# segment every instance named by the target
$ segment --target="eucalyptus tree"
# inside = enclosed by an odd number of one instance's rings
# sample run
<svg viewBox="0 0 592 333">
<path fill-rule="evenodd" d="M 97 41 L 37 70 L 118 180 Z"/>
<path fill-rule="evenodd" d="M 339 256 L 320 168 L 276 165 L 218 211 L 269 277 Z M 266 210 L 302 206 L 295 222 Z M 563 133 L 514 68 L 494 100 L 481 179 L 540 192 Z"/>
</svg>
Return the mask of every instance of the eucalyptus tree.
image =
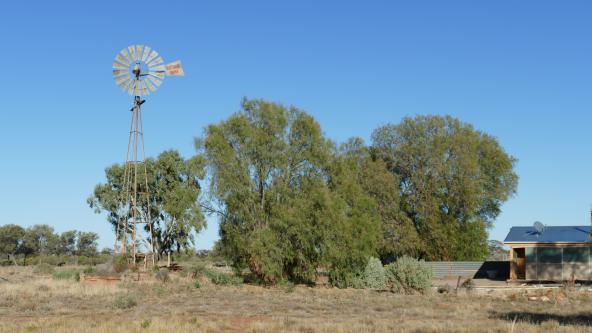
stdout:
<svg viewBox="0 0 592 333">
<path fill-rule="evenodd" d="M 26 229 L 23 239 L 22 247 L 28 249 L 28 251 L 23 251 L 24 254 L 37 254 L 43 256 L 55 253 L 58 241 L 58 237 L 55 233 L 53 227 L 43 224 L 34 225 Z"/>
<path fill-rule="evenodd" d="M 516 192 L 518 177 L 514 171 L 516 159 L 506 153 L 495 138 L 485 133 L 476 130 L 470 125 L 449 116 L 418 116 L 413 118 L 404 118 L 400 124 L 389 124 L 376 129 L 372 135 L 372 148 L 377 157 L 383 160 L 398 181 L 395 187 L 401 192 L 401 209 L 411 221 L 420 238 L 421 254 L 425 259 L 440 260 L 461 260 L 484 259 L 488 252 L 487 244 L 488 230 L 501 211 L 501 205 Z"/>
<path fill-rule="evenodd" d="M 58 236 L 56 254 L 74 255 L 76 251 L 76 246 L 77 230 L 71 230 L 63 232 Z"/>
<path fill-rule="evenodd" d="M 199 155 L 205 155 L 210 177 L 210 211 L 220 215 L 220 248 L 239 271 L 246 267 L 257 276 L 267 282 L 274 282 L 283 279 L 306 282 L 314 281 L 319 267 L 327 268 L 334 283 L 343 285 L 365 262 L 366 257 L 374 253 L 376 238 L 378 234 L 378 220 L 371 216 L 372 202 L 361 196 L 359 185 L 346 179 L 350 175 L 336 154 L 334 144 L 323 136 L 320 125 L 309 115 L 299 109 L 265 101 L 243 99 L 242 110 L 219 123 L 207 126 L 204 137 L 195 140 Z"/>
<path fill-rule="evenodd" d="M 156 159 L 147 159 L 145 163 L 147 174 L 148 189 L 142 183 L 140 192 L 146 192 L 150 194 L 150 201 L 142 200 L 142 211 L 150 213 L 155 243 L 159 255 L 190 248 L 195 243 L 194 234 L 200 231 L 205 225 L 205 220 L 200 207 L 199 198 L 201 187 L 199 181 L 204 178 L 204 159 L 198 156 L 185 160 L 175 149 L 160 153 Z M 123 195 L 124 165 L 115 164 L 105 170 L 107 182 L 96 185 L 92 195 L 88 198 L 87 202 L 97 213 L 106 212 L 108 221 L 115 231 L 119 222 L 127 217 L 122 215 Z"/>
<path fill-rule="evenodd" d="M 98 252 L 97 248 L 98 246 L 98 238 L 99 238 L 97 234 L 93 232 L 78 232 L 76 239 L 76 254 L 82 256 L 87 256 L 89 257 L 96 256 Z"/>
<path fill-rule="evenodd" d="M 8 224 L 6 225 L 0 226 L 0 254 L 7 256 L 8 260 L 13 261 L 14 265 L 17 265 L 16 256 L 19 253 L 23 243 L 23 238 L 25 234 L 25 230 L 21 227 L 17 225 L 13 224 Z"/>
<path fill-rule="evenodd" d="M 402 207 L 403 203 L 399 186 L 399 177 L 388 169 L 387 165 L 382 159 L 377 158 L 371 147 L 366 146 L 363 139 L 353 136 L 340 146 L 339 153 L 345 160 L 352 173 L 352 178 L 358 182 L 366 193 L 374 200 L 376 214 L 380 221 L 380 228 L 381 236 L 378 242 L 378 252 L 383 261 L 388 261 L 400 256 L 405 255 L 416 257 L 420 254 L 420 242 L 419 235 L 413 224 L 412 220 L 405 214 Z"/>
</svg>

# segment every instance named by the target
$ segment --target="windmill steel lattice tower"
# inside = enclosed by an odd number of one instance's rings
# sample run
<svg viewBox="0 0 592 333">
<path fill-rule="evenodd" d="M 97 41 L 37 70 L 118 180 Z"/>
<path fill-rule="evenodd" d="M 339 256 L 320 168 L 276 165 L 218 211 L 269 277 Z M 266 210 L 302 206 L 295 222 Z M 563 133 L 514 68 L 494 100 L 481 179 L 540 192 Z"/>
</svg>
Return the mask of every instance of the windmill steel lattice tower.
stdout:
<svg viewBox="0 0 592 333">
<path fill-rule="evenodd" d="M 132 114 L 123 179 L 123 187 L 120 191 L 121 197 L 119 201 L 118 214 L 120 218 L 117 223 L 114 252 L 125 256 L 135 265 L 140 258 L 144 260 L 145 265 L 150 261 L 155 265 L 155 256 L 154 225 L 151 216 L 151 200 L 148 169 L 146 163 L 142 122 L 141 107 L 145 102 L 142 97 L 156 91 L 166 76 L 184 76 L 180 60 L 165 65 L 162 57 L 154 50 L 147 46 L 141 45 L 132 45 L 121 50 L 116 56 L 113 66 L 113 76 L 116 83 L 124 92 L 133 96 L 133 106 L 130 110 Z"/>
</svg>

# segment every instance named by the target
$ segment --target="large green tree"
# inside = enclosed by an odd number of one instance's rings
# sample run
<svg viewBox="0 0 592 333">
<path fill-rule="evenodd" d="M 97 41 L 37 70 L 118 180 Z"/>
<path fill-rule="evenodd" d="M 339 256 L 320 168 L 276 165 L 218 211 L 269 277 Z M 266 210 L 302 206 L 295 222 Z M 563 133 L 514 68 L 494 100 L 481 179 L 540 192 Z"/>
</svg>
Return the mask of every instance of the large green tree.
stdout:
<svg viewBox="0 0 592 333">
<path fill-rule="evenodd" d="M 360 188 L 358 183 L 348 178 L 351 174 L 344 162 L 335 152 L 334 144 L 325 138 L 318 123 L 309 115 L 298 109 L 264 101 L 244 99 L 242 103 L 242 110 L 221 123 L 208 126 L 204 137 L 196 140 L 197 149 L 205 154 L 211 177 L 210 195 L 213 199 L 209 211 L 218 213 L 221 219 L 220 228 L 222 250 L 238 270 L 247 267 L 256 275 L 269 283 L 284 279 L 306 282 L 314 282 L 319 266 L 328 269 L 334 284 L 346 285 L 355 272 L 362 268 L 368 255 L 373 254 L 378 236 L 378 220 L 372 214 L 373 204 Z"/>
<path fill-rule="evenodd" d="M 30 254 L 47 255 L 55 253 L 58 242 L 58 237 L 55 233 L 53 227 L 43 224 L 38 225 L 34 225 L 26 229 L 25 234 L 23 238 L 23 247 L 29 249 L 26 254 Z"/>
<path fill-rule="evenodd" d="M 69 230 L 71 231 L 66 231 L 60 234 L 57 241 L 57 246 L 56 253 L 62 255 L 74 255 L 76 252 L 76 246 L 77 230 Z"/>
<path fill-rule="evenodd" d="M 9 224 L 0 226 L 0 254 L 7 256 L 9 260 L 12 260 L 15 265 L 17 265 L 16 258 L 16 254 L 18 254 L 23 243 L 23 238 L 25 234 L 25 230 L 21 227 L 17 225 L 13 224 Z"/>
<path fill-rule="evenodd" d="M 376 157 L 371 148 L 366 146 L 362 138 L 355 137 L 348 140 L 340 146 L 340 152 L 347 164 L 352 176 L 361 186 L 367 195 L 373 199 L 376 206 L 375 213 L 380 220 L 381 236 L 378 242 L 378 252 L 383 260 L 389 260 L 405 254 L 416 257 L 420 254 L 420 242 L 419 235 L 413 224 L 412 220 L 407 216 L 401 207 L 403 203 L 399 186 L 400 181 L 398 175 L 390 172 L 385 162 L 381 159 Z"/>
<path fill-rule="evenodd" d="M 98 239 L 99 238 L 97 234 L 93 232 L 78 232 L 76 242 L 76 254 L 78 255 L 91 257 L 97 255 Z"/>
<path fill-rule="evenodd" d="M 158 253 L 163 254 L 190 248 L 194 243 L 194 232 L 199 232 L 205 225 L 205 220 L 200 208 L 199 197 L 201 188 L 199 181 L 205 177 L 203 157 L 198 156 L 185 160 L 175 149 L 160 153 L 156 159 L 147 159 L 145 165 L 147 172 L 148 190 L 143 182 L 139 182 L 139 191 L 150 195 L 150 200 L 138 200 L 143 206 L 141 212 L 150 212 L 150 217 L 153 229 L 153 235 Z M 117 222 L 127 218 L 130 210 L 122 209 L 125 200 L 124 189 L 124 166 L 116 163 L 105 170 L 107 182 L 96 186 L 93 193 L 87 201 L 90 207 L 95 209 L 96 213 L 107 212 L 107 219 L 116 231 Z M 144 165 L 140 164 L 139 169 L 144 171 Z M 150 243 L 150 238 L 145 240 Z"/>
<path fill-rule="evenodd" d="M 488 230 L 501 210 L 501 206 L 516 190 L 518 178 L 514 171 L 515 159 L 506 153 L 494 137 L 476 130 L 470 125 L 449 116 L 418 116 L 414 118 L 406 118 L 398 125 L 389 124 L 376 129 L 372 135 L 372 148 L 377 157 L 383 160 L 389 169 L 398 179 L 398 188 L 401 192 L 401 209 L 412 222 L 420 238 L 421 256 L 431 260 L 461 260 L 484 259 L 488 254 L 487 242 Z"/>
</svg>

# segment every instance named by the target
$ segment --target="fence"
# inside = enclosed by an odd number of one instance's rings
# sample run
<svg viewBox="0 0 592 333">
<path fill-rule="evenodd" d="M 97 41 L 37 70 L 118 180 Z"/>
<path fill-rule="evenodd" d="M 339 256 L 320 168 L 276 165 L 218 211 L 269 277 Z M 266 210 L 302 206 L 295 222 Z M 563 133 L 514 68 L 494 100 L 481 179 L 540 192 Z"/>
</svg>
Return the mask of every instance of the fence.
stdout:
<svg viewBox="0 0 592 333">
<path fill-rule="evenodd" d="M 426 262 L 432 269 L 434 278 L 451 278 L 460 276 L 464 278 L 486 278 L 498 280 L 505 280 L 509 278 L 510 265 L 508 261 L 496 261 L 474 262 L 470 262 Z"/>
</svg>

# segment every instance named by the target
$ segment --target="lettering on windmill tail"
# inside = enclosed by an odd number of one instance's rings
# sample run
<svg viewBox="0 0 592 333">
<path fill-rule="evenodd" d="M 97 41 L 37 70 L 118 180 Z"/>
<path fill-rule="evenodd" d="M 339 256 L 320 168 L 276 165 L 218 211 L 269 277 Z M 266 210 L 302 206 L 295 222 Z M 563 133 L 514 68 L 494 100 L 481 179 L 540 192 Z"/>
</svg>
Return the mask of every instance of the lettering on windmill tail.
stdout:
<svg viewBox="0 0 592 333">
<path fill-rule="evenodd" d="M 166 71 L 168 76 L 180 76 L 184 75 L 183 69 L 182 69 L 180 61 L 176 61 L 174 62 L 169 64 L 165 66 Z"/>
</svg>

